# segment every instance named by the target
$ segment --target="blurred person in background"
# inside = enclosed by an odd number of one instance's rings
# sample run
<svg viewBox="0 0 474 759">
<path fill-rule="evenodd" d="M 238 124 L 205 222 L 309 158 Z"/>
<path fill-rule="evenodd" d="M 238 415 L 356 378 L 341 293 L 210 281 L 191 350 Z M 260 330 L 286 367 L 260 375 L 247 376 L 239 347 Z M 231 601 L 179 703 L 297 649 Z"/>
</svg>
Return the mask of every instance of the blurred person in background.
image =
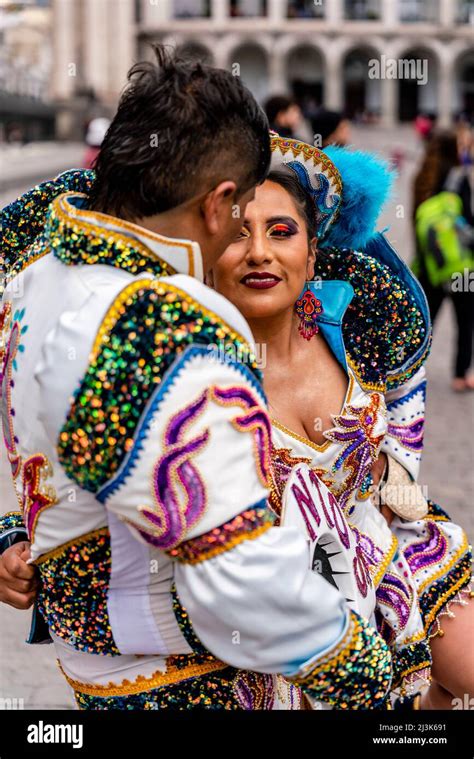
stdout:
<svg viewBox="0 0 474 759">
<path fill-rule="evenodd" d="M 87 146 L 83 161 L 83 168 L 89 169 L 94 168 L 95 162 L 99 154 L 101 146 L 107 131 L 110 125 L 110 119 L 103 117 L 92 119 L 89 123 L 85 139 Z"/>
<path fill-rule="evenodd" d="M 414 127 L 416 132 L 420 138 L 424 141 L 429 140 L 433 133 L 434 125 L 434 118 L 427 114 L 422 113 L 417 116 L 414 122 Z"/>
<path fill-rule="evenodd" d="M 264 107 L 270 126 L 271 130 L 277 132 L 280 136 L 293 138 L 298 136 L 298 131 L 301 127 L 302 123 L 302 113 L 300 108 L 295 99 L 284 95 L 277 95 L 269 98 L 266 102 Z"/>
<path fill-rule="evenodd" d="M 311 124 L 316 146 L 324 148 L 329 145 L 345 146 L 349 144 L 351 138 L 350 133 L 350 121 L 346 117 L 343 112 L 331 111 L 324 108 L 319 108 L 311 118 Z M 319 138 L 316 142 L 317 136 Z"/>
<path fill-rule="evenodd" d="M 454 391 L 461 392 L 474 389 L 474 377 L 470 372 L 472 357 L 474 294 L 469 287 L 469 274 L 474 268 L 474 194 L 473 167 L 465 159 L 467 153 L 472 154 L 473 137 L 470 133 L 470 148 L 467 152 L 464 134 L 464 165 L 461 165 L 457 135 L 450 131 L 435 132 L 427 144 L 424 158 L 414 181 L 413 212 L 416 241 L 416 254 L 413 268 L 425 290 L 433 323 L 446 296 L 450 296 L 455 312 L 457 328 L 455 364 L 452 386 Z"/>
</svg>

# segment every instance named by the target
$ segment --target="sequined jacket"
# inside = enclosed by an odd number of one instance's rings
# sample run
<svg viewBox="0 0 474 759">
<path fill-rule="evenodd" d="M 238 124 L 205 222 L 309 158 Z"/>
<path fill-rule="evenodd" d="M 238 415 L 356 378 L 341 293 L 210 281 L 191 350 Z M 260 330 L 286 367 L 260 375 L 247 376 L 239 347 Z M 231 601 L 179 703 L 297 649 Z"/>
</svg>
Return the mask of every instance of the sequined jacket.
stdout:
<svg viewBox="0 0 474 759">
<path fill-rule="evenodd" d="M 270 424 L 247 323 L 229 302 L 203 285 L 201 256 L 197 243 L 163 237 L 114 218 L 87 210 L 88 173 L 72 172 L 38 187 L 5 210 L 4 226 L 10 277 L 2 299 L 2 413 L 6 451 L 21 511 L 1 520 L 10 540 L 14 532 L 25 528 L 41 579 L 38 610 L 48 626 L 63 671 L 82 707 L 161 707 L 257 708 L 255 699 L 238 670 L 284 674 L 311 695 L 347 709 L 383 704 L 391 682 L 391 657 L 385 642 L 367 622 L 348 608 L 342 595 L 308 567 L 306 541 L 296 528 L 274 528 L 267 505 L 270 455 Z"/>
</svg>

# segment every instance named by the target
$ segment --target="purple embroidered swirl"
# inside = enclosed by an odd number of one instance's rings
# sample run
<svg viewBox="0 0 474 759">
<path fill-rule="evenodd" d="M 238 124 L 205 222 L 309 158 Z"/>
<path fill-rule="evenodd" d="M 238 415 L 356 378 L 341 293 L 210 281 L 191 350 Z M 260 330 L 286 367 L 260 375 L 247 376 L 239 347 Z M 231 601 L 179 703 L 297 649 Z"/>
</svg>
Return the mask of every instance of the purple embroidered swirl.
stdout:
<svg viewBox="0 0 474 759">
<path fill-rule="evenodd" d="M 347 473 L 344 490 L 340 498 L 341 508 L 345 509 L 351 494 L 362 485 L 367 474 L 378 455 L 378 452 L 384 436 L 381 423 L 383 418 L 382 400 L 380 395 L 372 392 L 368 405 L 359 406 L 347 405 L 343 414 L 334 417 L 335 427 L 325 433 L 325 437 L 334 442 L 340 444 L 341 450 L 332 467 L 334 472 L 339 469 Z M 375 431 L 376 425 L 380 431 L 380 435 Z"/>
<path fill-rule="evenodd" d="M 271 424 L 267 413 L 261 406 L 258 400 L 250 391 L 243 387 L 237 386 L 224 388 L 213 387 L 213 397 L 219 403 L 226 406 L 238 405 L 245 409 L 247 413 L 241 414 L 233 419 L 232 423 L 236 429 L 242 432 L 252 432 L 254 436 L 254 445 L 257 456 L 257 473 L 263 485 L 267 486 L 270 473 L 271 439 Z"/>
<path fill-rule="evenodd" d="M 411 590 L 403 581 L 400 577 L 391 573 L 387 573 L 376 592 L 377 602 L 394 610 L 397 616 L 399 630 L 404 629 L 409 619 L 412 600 Z"/>
<path fill-rule="evenodd" d="M 404 549 L 404 554 L 411 570 L 414 573 L 427 566 L 437 564 L 442 560 L 446 553 L 448 547 L 446 537 L 435 522 L 426 522 L 426 528 L 428 532 L 428 537 L 420 542 L 410 545 Z"/>
<path fill-rule="evenodd" d="M 389 423 L 388 426 L 387 434 L 397 439 L 404 447 L 413 452 L 421 452 L 423 447 L 424 423 L 424 418 L 419 418 L 405 425 Z"/>
<path fill-rule="evenodd" d="M 272 710 L 274 703 L 274 693 L 273 680 L 272 675 L 249 672 L 239 672 L 233 683 L 233 691 L 242 709 L 250 711 L 261 710 Z"/>
<path fill-rule="evenodd" d="M 183 439 L 188 427 L 206 407 L 210 399 L 222 405 L 239 406 L 246 411 L 230 421 L 238 431 L 252 432 L 257 456 L 257 472 L 263 484 L 267 484 L 270 471 L 270 450 L 271 428 L 268 416 L 256 397 L 246 388 L 241 386 L 232 386 L 225 388 L 211 387 L 203 392 L 198 398 L 176 413 L 169 421 L 164 436 L 164 453 L 153 468 L 153 486 L 156 509 L 141 507 L 140 512 L 154 528 L 151 533 L 134 524 L 145 541 L 156 547 L 168 550 L 178 545 L 184 538 L 186 533 L 202 516 L 206 503 L 206 489 L 201 476 L 191 460 L 208 442 L 210 435 L 209 428 L 187 442 Z"/>
<path fill-rule="evenodd" d="M 368 535 L 359 531 L 356 527 L 352 526 L 353 531 L 357 537 L 357 541 L 361 548 L 364 554 L 366 562 L 371 566 L 375 567 L 383 560 L 383 552 L 372 540 Z"/>
<path fill-rule="evenodd" d="M 156 547 L 167 549 L 171 548 L 182 540 L 186 531 L 201 517 L 205 507 L 205 486 L 197 470 L 189 459 L 197 454 L 208 441 L 210 432 L 206 430 L 188 442 L 181 441 L 186 428 L 204 409 L 208 401 L 208 390 L 197 399 L 172 417 L 165 432 L 164 441 L 166 451 L 156 464 L 153 471 L 153 484 L 157 507 L 156 512 L 142 506 L 141 513 L 154 526 L 154 533 L 150 534 L 143 530 L 139 530 L 146 541 Z M 185 503 L 181 503 L 181 489 L 185 494 Z"/>
</svg>

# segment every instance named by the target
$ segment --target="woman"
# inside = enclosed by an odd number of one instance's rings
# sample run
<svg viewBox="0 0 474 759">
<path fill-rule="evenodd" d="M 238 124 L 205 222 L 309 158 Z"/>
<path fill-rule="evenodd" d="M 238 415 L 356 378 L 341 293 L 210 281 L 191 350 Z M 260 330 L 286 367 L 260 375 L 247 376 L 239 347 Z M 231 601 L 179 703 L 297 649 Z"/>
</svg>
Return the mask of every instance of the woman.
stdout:
<svg viewBox="0 0 474 759">
<path fill-rule="evenodd" d="M 440 508 L 426 501 L 414 482 L 418 469 L 422 439 L 424 386 L 422 365 L 429 342 L 429 322 L 421 289 L 402 262 L 381 236 L 366 239 L 388 185 L 382 168 L 368 156 L 361 157 L 336 148 L 328 152 L 342 169 L 342 176 L 327 155 L 308 145 L 272 136 L 273 169 L 247 210 L 242 231 L 208 276 L 208 283 L 238 306 L 250 324 L 256 343 L 266 345 L 264 384 L 273 421 L 273 507 L 278 517 L 285 521 L 285 486 L 295 466 L 304 461 L 321 477 L 333 493 L 359 543 L 370 582 L 376 590 L 376 616 L 378 627 L 395 652 L 396 686 L 403 697 L 417 679 L 428 680 L 432 652 L 434 681 L 424 698 L 423 708 L 450 708 L 452 697 L 474 692 L 474 662 L 467 661 L 459 668 L 459 655 L 472 633 L 474 605 L 470 601 L 470 552 L 462 529 L 452 524 Z M 333 584 L 339 584 L 333 556 L 321 542 L 317 567 Z M 348 249 L 365 243 L 364 254 Z M 376 180 L 375 192 L 370 192 L 370 172 Z M 373 484 L 380 489 L 380 496 L 374 495 Z M 379 497 L 385 505 L 375 506 Z"/>
<path fill-rule="evenodd" d="M 451 299 L 455 314 L 457 332 L 452 390 L 459 392 L 474 390 L 474 376 L 471 372 L 474 325 L 474 293 L 467 287 L 454 287 L 452 270 L 459 271 L 462 278 L 465 269 L 469 269 L 473 260 L 456 261 L 450 266 L 443 253 L 455 250 L 456 242 L 461 242 L 464 249 L 474 251 L 474 172 L 471 165 L 461 166 L 458 142 L 455 132 L 438 132 L 433 135 L 427 144 L 424 158 L 414 182 L 413 213 L 416 235 L 416 254 L 414 269 L 425 291 L 429 305 L 431 317 L 433 324 L 446 297 Z M 444 237 L 445 252 L 442 243 L 436 232 L 437 226 L 445 231 L 451 221 L 453 234 L 449 241 Z M 451 206 L 457 201 L 457 223 L 451 215 Z M 457 233 L 455 226 L 462 224 Z M 433 267 L 435 260 L 438 266 Z"/>
</svg>

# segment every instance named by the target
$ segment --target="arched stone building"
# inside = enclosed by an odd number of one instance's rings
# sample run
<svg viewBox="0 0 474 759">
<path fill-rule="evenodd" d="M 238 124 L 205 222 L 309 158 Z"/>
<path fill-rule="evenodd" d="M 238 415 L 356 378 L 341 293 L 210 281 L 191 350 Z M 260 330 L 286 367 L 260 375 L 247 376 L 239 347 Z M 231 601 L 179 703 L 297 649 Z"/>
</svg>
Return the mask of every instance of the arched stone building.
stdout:
<svg viewBox="0 0 474 759">
<path fill-rule="evenodd" d="M 309 0 L 55 0 L 54 88 L 56 96 L 64 101 L 72 97 L 78 85 L 92 89 L 101 101 L 113 107 L 131 62 L 149 54 L 149 43 L 156 41 L 174 44 L 189 55 L 213 62 L 240 75 L 261 101 L 270 94 L 288 92 L 334 109 L 346 109 L 351 116 L 374 114 L 389 126 L 414 117 L 419 110 L 437 115 L 440 124 L 447 125 L 458 111 L 474 112 L 474 0 Z M 369 78 L 369 64 L 375 59 L 389 66 L 391 61 L 411 61 L 415 68 L 394 78 L 389 75 Z M 75 78 L 68 73 L 72 50 L 76 50 L 79 72 Z M 416 62 L 427 67 L 425 82 L 417 83 Z"/>
</svg>

